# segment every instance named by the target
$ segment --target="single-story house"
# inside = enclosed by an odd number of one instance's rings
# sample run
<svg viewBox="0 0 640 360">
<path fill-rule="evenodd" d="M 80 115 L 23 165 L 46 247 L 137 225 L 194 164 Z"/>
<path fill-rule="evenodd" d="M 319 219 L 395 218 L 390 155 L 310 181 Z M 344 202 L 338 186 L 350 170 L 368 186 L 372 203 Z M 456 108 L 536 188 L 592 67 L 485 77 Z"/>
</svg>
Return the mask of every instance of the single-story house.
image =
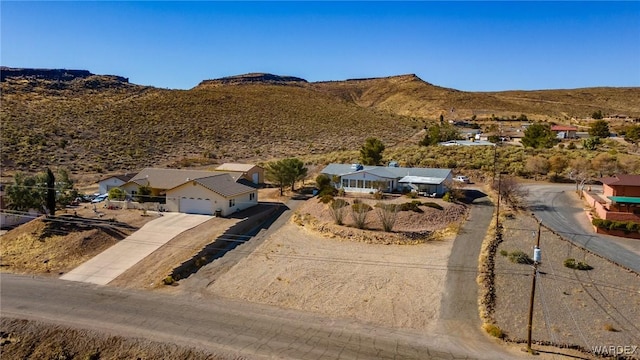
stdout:
<svg viewBox="0 0 640 360">
<path fill-rule="evenodd" d="M 489 141 L 483 140 L 449 140 L 451 141 L 442 142 L 438 143 L 438 145 L 445 146 L 495 146 L 495 144 Z"/>
<path fill-rule="evenodd" d="M 184 182 L 177 186 L 166 191 L 166 210 L 175 212 L 199 214 L 228 216 L 229 215 L 256 205 L 258 202 L 257 189 L 237 182 L 228 173 L 220 173 L 215 175 L 191 180 Z"/>
<path fill-rule="evenodd" d="M 426 193 L 431 195 L 442 196 L 447 190 L 445 183 L 453 178 L 451 169 L 419 168 L 410 168 L 400 167 L 393 161 L 389 166 L 366 166 L 359 164 L 328 164 L 321 172 L 329 177 L 337 188 L 342 189 L 346 192 L 363 193 L 372 193 L 379 190 L 385 192 L 409 190 Z"/>
<path fill-rule="evenodd" d="M 253 184 L 243 178 L 240 173 L 216 171 L 149 168 L 145 168 L 120 187 L 131 197 L 135 198 L 140 187 L 147 186 L 151 188 L 151 196 L 161 198 L 165 204 L 163 208 L 168 211 L 182 212 L 225 216 L 257 204 L 257 189 L 253 186 L 248 186 L 247 183 Z M 185 187 L 184 184 L 191 184 L 192 187 Z"/>
<path fill-rule="evenodd" d="M 559 125 L 554 125 L 551 127 L 551 131 L 555 133 L 557 138 L 562 139 L 572 139 L 577 138 L 577 128 L 573 126 Z"/>
<path fill-rule="evenodd" d="M 133 178 L 134 174 L 118 174 L 120 175 L 115 175 L 102 179 L 98 181 L 99 187 L 99 191 L 98 189 L 99 194 L 103 194 L 108 193 L 111 188 L 119 187 L 123 185 Z"/>
<path fill-rule="evenodd" d="M 585 198 L 590 205 L 593 206 L 597 214 L 601 219 L 617 221 L 631 221 L 640 222 L 640 175 L 624 175 L 621 174 L 610 177 L 605 177 L 598 180 L 603 183 L 603 192 L 602 197 L 589 191 L 584 192 Z"/>
<path fill-rule="evenodd" d="M 258 184 L 264 184 L 264 170 L 261 166 L 251 164 L 231 163 L 224 163 L 216 168 L 217 171 L 240 173 L 245 179 L 252 182 L 257 185 Z"/>
</svg>

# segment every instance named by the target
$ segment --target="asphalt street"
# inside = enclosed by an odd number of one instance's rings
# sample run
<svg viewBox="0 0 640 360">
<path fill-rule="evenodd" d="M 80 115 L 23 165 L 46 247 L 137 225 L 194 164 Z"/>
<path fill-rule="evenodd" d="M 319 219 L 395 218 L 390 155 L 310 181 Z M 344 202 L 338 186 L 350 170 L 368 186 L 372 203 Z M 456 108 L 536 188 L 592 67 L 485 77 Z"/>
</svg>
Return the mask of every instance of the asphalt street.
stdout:
<svg viewBox="0 0 640 360">
<path fill-rule="evenodd" d="M 588 221 L 584 208 L 585 204 L 579 201 L 571 192 L 575 191 L 575 185 L 565 184 L 547 184 L 543 185 L 532 185 L 526 186 L 529 190 L 528 204 L 535 216 L 541 221 L 543 225 L 551 229 L 566 239 L 594 253 L 604 257 L 622 266 L 640 273 L 640 240 L 622 238 L 599 234 L 595 233 Z"/>
<path fill-rule="evenodd" d="M 0 274 L 0 298 L 2 305 L 2 317 L 37 320 L 128 337 L 136 337 L 194 347 L 215 353 L 254 358 L 331 359 L 508 359 L 527 356 L 505 351 L 493 345 L 480 348 L 465 345 L 465 339 L 456 334 L 450 335 L 400 329 L 383 328 L 346 319 L 327 318 L 320 315 L 243 302 L 220 299 L 201 299 L 194 296 L 178 296 L 107 287 L 91 284 L 28 276 Z"/>
</svg>

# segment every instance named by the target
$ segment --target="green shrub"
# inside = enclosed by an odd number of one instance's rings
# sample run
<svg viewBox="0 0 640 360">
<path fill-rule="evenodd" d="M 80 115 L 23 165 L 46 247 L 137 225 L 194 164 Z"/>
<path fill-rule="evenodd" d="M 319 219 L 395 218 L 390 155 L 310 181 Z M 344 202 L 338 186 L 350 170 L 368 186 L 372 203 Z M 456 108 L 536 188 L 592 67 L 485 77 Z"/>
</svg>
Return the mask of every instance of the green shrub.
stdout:
<svg viewBox="0 0 640 360">
<path fill-rule="evenodd" d="M 569 258 L 565 259 L 564 264 L 565 267 L 577 270 L 589 270 L 593 269 L 593 267 L 584 262 L 579 262 L 572 258 Z"/>
<path fill-rule="evenodd" d="M 453 197 L 450 192 L 447 192 L 443 197 L 443 201 L 450 202 L 454 201 L 453 200 Z"/>
<path fill-rule="evenodd" d="M 504 256 L 508 256 L 509 255 L 508 251 L 507 251 L 503 249 L 504 250 L 500 250 L 500 255 Z"/>
<path fill-rule="evenodd" d="M 356 203 L 355 200 L 353 205 L 352 203 L 352 207 L 353 211 L 358 212 L 367 212 L 372 210 L 372 207 L 369 205 L 365 203 L 360 202 Z"/>
<path fill-rule="evenodd" d="M 441 210 L 445 209 L 439 204 L 432 202 L 425 202 L 421 205 L 424 206 L 440 210 Z"/>
<path fill-rule="evenodd" d="M 515 251 L 510 253 L 508 256 L 511 262 L 515 263 L 522 264 L 530 265 L 534 263 L 532 259 L 529 256 L 529 255 L 522 251 L 518 250 Z"/>
<path fill-rule="evenodd" d="M 411 192 L 408 192 L 404 195 L 407 196 L 409 198 L 413 199 L 417 198 L 418 195 L 417 192 L 413 191 L 409 191 Z"/>
<path fill-rule="evenodd" d="M 171 285 L 175 283 L 175 281 L 171 275 L 170 275 L 163 279 L 163 283 L 166 285 Z"/>
<path fill-rule="evenodd" d="M 334 199 L 333 195 L 327 194 L 325 194 L 319 197 L 319 202 L 324 203 L 322 204 L 327 204 L 333 201 Z"/>
<path fill-rule="evenodd" d="M 342 208 L 350 205 L 348 201 L 341 199 L 334 199 L 331 203 L 331 205 L 330 206 L 335 209 Z"/>
<path fill-rule="evenodd" d="M 405 203 L 399 205 L 398 210 L 401 211 L 411 211 L 419 213 L 423 213 L 423 210 L 419 208 L 419 205 L 421 205 L 420 201 L 414 201 Z"/>
<path fill-rule="evenodd" d="M 486 332 L 490 335 L 497 338 L 502 339 L 507 335 L 497 326 L 493 324 L 484 324 L 483 327 Z"/>
</svg>

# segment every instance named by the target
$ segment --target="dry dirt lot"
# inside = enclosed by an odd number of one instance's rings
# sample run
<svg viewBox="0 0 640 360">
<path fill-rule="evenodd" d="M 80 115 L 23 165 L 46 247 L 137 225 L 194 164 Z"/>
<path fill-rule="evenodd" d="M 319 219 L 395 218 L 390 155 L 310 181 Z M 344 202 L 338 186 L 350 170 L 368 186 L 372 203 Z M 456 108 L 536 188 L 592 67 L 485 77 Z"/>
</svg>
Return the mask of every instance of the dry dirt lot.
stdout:
<svg viewBox="0 0 640 360">
<path fill-rule="evenodd" d="M 626 270 L 598 256 L 592 254 L 562 239 L 543 227 L 541 233 L 542 263 L 539 267 L 540 274 L 537 282 L 534 309 L 533 340 L 545 343 L 576 346 L 589 351 L 595 346 L 640 346 L 640 277 L 635 273 Z M 498 326 L 506 332 L 508 339 L 515 341 L 523 341 L 527 339 L 526 329 L 532 279 L 532 266 L 512 263 L 507 257 L 497 253 L 496 258 L 496 305 L 495 316 Z M 532 257 L 537 221 L 527 214 L 518 214 L 513 218 L 504 220 L 504 240 L 497 249 L 510 253 L 519 249 Z M 564 262 L 568 257 L 585 262 L 594 268 L 587 271 L 575 270 L 565 267 Z M 640 358 L 640 349 L 637 349 L 634 358 Z"/>
<path fill-rule="evenodd" d="M 204 296 L 219 296 L 325 314 L 334 317 L 347 317 L 387 326 L 420 329 L 426 329 L 437 319 L 448 260 L 453 241 L 452 233 L 407 245 L 384 243 L 370 243 L 385 234 L 346 227 L 333 228 L 325 210 L 327 206 L 312 198 L 297 210 L 297 221 L 290 221 L 224 273 L 217 272 L 216 278 L 207 279 L 209 284 L 202 292 Z M 463 220 L 467 210 L 462 206 L 442 203 L 445 207 L 457 210 L 438 210 L 425 207 L 423 213 L 402 212 L 398 222 L 401 231 L 446 229 L 449 224 L 432 220 L 435 212 L 451 214 L 458 223 Z M 201 273 L 216 273 L 211 268 L 218 266 L 215 261 Z M 404 198 L 396 201 L 405 202 L 412 200 Z M 198 279 L 185 279 L 188 283 Z M 370 214 L 373 223 L 375 214 Z M 306 221 L 299 221 L 304 216 Z M 324 229 L 321 234 L 318 228 Z"/>
</svg>

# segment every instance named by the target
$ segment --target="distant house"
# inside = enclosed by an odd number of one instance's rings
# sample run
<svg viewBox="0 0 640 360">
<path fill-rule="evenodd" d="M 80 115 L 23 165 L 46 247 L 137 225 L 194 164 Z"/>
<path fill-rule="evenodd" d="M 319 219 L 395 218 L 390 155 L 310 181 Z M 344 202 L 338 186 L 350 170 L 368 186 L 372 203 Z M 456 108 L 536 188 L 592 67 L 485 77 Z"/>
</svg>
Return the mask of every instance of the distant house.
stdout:
<svg viewBox="0 0 640 360">
<path fill-rule="evenodd" d="M 489 141 L 483 140 L 449 140 L 451 141 L 442 142 L 438 143 L 438 145 L 445 146 L 495 146 L 495 144 Z"/>
<path fill-rule="evenodd" d="M 640 175 L 627 175 L 620 174 L 610 177 L 606 177 L 599 179 L 603 185 L 603 193 L 601 197 L 585 191 L 585 196 L 590 205 L 594 206 L 595 210 L 599 217 L 606 220 L 623 221 L 633 221 L 640 222 Z"/>
<path fill-rule="evenodd" d="M 360 193 L 372 193 L 379 190 L 385 192 L 401 191 L 406 190 L 426 193 L 431 195 L 442 196 L 447 190 L 445 182 L 452 179 L 452 169 L 423 168 L 408 168 L 396 166 L 397 164 L 392 162 L 390 166 L 366 166 L 359 164 L 337 164 L 333 163 L 324 168 L 321 172 L 334 181 L 334 185 L 338 188 L 344 189 L 345 192 Z"/>
<path fill-rule="evenodd" d="M 129 197 L 135 198 L 141 186 L 148 186 L 151 190 L 151 196 L 159 198 L 159 202 L 164 203 L 163 209 L 170 211 L 211 215 L 218 214 L 223 216 L 256 205 L 258 201 L 256 188 L 242 183 L 247 182 L 239 173 L 215 171 L 150 168 L 145 168 L 120 187 L 126 192 Z"/>
<path fill-rule="evenodd" d="M 577 138 L 577 128 L 572 126 L 558 125 L 554 125 L 551 127 L 551 131 L 555 133 L 557 138 L 562 139 L 572 139 Z"/>
<path fill-rule="evenodd" d="M 108 193 L 111 188 L 119 187 L 123 185 L 129 181 L 135 174 L 121 174 L 119 175 L 115 175 L 102 179 L 98 182 L 99 186 L 98 193 L 103 194 Z"/>
<path fill-rule="evenodd" d="M 216 168 L 217 171 L 231 172 L 235 172 L 239 173 L 247 180 L 252 182 L 257 185 L 258 184 L 264 184 L 264 169 L 259 166 L 251 164 L 229 163 L 224 163 Z"/>
</svg>

